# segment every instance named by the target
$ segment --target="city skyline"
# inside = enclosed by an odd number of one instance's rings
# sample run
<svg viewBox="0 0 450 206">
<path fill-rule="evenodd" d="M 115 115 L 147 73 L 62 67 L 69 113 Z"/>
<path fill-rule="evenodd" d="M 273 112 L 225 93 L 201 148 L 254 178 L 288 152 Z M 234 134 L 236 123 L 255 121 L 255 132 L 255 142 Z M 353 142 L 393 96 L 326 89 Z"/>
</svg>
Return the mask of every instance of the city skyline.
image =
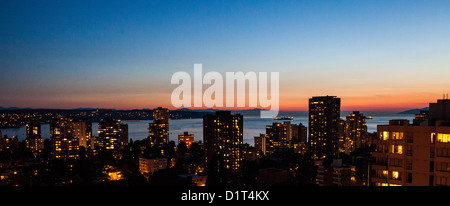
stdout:
<svg viewBox="0 0 450 206">
<path fill-rule="evenodd" d="M 449 92 L 450 84 L 445 78 L 450 74 L 448 56 L 450 45 L 449 13 L 450 1 L 323 1 L 319 2 L 297 1 L 231 1 L 226 3 L 214 1 L 201 2 L 181 1 L 90 2 L 86 1 L 68 2 L 54 1 L 42 2 L 8 1 L 0 3 L 0 12 L 2 31 L 0 61 L 0 107 L 43 108 L 74 109 L 81 108 L 141 109 L 161 106 L 175 110 L 170 102 L 170 95 L 175 86 L 170 84 L 170 76 L 177 71 L 192 73 L 195 62 L 203 64 L 204 72 L 215 71 L 220 73 L 241 71 L 245 72 L 254 71 L 280 72 L 280 111 L 308 111 L 308 97 L 324 95 L 342 97 L 341 109 L 349 111 L 398 111 L 425 107 L 431 102 Z"/>
<path fill-rule="evenodd" d="M 148 130 L 147 137 L 140 140 L 130 140 L 128 125 L 110 117 L 98 122 L 98 135 L 94 135 L 92 122 L 89 118 L 54 115 L 50 123 L 50 139 L 42 138 L 41 121 L 29 120 L 26 124 L 26 140 L 19 140 L 17 136 L 0 138 L 1 172 L 0 185 L 123 185 L 157 185 L 216 186 L 232 185 L 239 186 L 295 186 L 449 186 L 450 116 L 450 100 L 446 98 L 429 103 L 429 110 L 423 110 L 415 114 L 414 120 L 402 119 L 385 119 L 381 124 L 377 124 L 377 132 L 368 132 L 365 116 L 356 110 L 343 119 L 340 115 L 340 97 L 332 96 L 314 96 L 309 99 L 308 128 L 301 123 L 295 124 L 288 118 L 282 123 L 273 119 L 270 125 L 260 126 L 265 132 L 253 137 L 256 142 L 252 145 L 244 142 L 244 115 L 223 111 L 206 114 L 197 122 L 202 129 L 203 137 L 198 141 L 194 141 L 194 134 L 184 133 L 190 140 L 178 135 L 178 141 L 182 140 L 184 144 L 176 144 L 174 139 L 169 141 L 169 112 L 167 108 L 157 107 L 152 110 L 153 122 L 143 127 Z"/>
</svg>

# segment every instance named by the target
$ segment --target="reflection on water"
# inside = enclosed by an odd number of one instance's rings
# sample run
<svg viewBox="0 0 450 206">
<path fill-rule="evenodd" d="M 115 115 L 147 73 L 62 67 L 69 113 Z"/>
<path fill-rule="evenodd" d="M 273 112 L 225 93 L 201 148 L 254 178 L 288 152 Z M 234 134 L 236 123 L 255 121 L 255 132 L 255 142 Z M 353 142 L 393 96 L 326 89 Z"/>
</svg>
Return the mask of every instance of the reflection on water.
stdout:
<svg viewBox="0 0 450 206">
<path fill-rule="evenodd" d="M 189 119 L 169 120 L 169 140 L 177 142 L 179 133 L 180 134 L 187 132 L 194 134 L 195 141 L 202 140 L 203 138 L 203 131 L 202 129 L 203 125 L 201 117 L 200 119 Z M 262 119 L 256 116 L 246 115 L 244 113 L 244 142 L 253 145 L 253 137 L 265 132 L 265 126 L 273 123 L 274 119 Z M 411 121 L 414 117 L 414 115 L 408 114 L 398 114 L 395 112 L 361 112 L 366 116 L 371 116 L 374 118 L 367 120 L 368 131 L 372 132 L 376 131 L 377 124 L 378 125 L 388 124 L 389 120 L 396 119 L 406 119 Z M 152 122 L 151 120 L 133 121 L 124 121 L 122 122 L 128 124 L 129 138 L 135 140 L 142 140 L 148 136 L 148 123 Z M 280 112 L 280 116 L 294 116 L 293 124 L 301 123 L 306 126 L 308 125 L 308 116 L 307 112 Z M 1 129 L 3 135 L 7 135 L 8 137 L 17 136 L 21 140 L 26 139 L 26 127 L 24 126 L 18 128 Z M 50 138 L 50 131 L 49 124 L 42 124 L 41 129 L 43 138 Z M 94 137 L 98 135 L 98 122 L 92 123 L 93 133 Z M 340 116 L 344 119 L 350 112 L 346 111 L 342 111 Z"/>
</svg>

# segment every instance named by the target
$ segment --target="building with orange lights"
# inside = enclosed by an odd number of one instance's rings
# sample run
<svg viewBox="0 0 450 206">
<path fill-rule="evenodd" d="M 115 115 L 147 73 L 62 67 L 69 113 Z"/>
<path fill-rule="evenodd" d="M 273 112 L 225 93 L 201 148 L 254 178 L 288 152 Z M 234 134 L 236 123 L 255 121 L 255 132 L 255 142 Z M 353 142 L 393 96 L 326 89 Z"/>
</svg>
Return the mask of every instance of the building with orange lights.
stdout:
<svg viewBox="0 0 450 206">
<path fill-rule="evenodd" d="M 169 110 L 166 108 L 158 107 L 153 110 L 153 122 L 149 124 L 149 138 L 150 146 L 153 147 L 155 146 L 160 147 L 166 146 L 169 140 Z"/>
<path fill-rule="evenodd" d="M 239 114 L 232 115 L 230 111 L 216 111 L 215 115 L 209 114 L 203 117 L 203 137 L 205 157 L 206 167 L 206 171 L 209 178 L 209 174 L 219 174 L 220 178 L 223 178 L 229 175 L 237 175 L 242 172 L 243 154 L 242 148 L 243 140 L 243 116 Z"/>
<path fill-rule="evenodd" d="M 365 148 L 368 143 L 368 138 L 366 121 L 366 117 L 358 111 L 353 111 L 352 113 L 347 116 L 345 122 L 344 121 L 343 136 L 343 148 L 342 148 L 344 153 L 349 154 L 355 150 L 357 148 Z"/>
<path fill-rule="evenodd" d="M 254 139 L 254 146 L 257 150 L 260 155 L 265 155 L 266 153 L 266 135 L 264 134 L 260 134 L 260 136 L 255 136 Z"/>
<path fill-rule="evenodd" d="M 389 125 L 378 125 L 377 129 L 378 139 L 373 142 L 376 146 L 376 150 L 371 154 L 375 157 L 376 161 L 372 166 L 373 175 L 371 179 L 372 184 L 378 186 L 450 186 L 450 124 L 448 112 L 449 100 L 438 100 L 438 103 L 430 103 L 429 118 L 421 122 L 416 119 L 415 124 L 410 124 L 409 120 L 393 120 L 389 121 Z"/>
<path fill-rule="evenodd" d="M 168 162 L 167 158 L 150 158 L 140 157 L 139 160 L 139 170 L 142 175 L 148 179 L 154 172 L 159 170 L 166 169 L 168 166 Z"/>
<path fill-rule="evenodd" d="M 317 96 L 309 99 L 309 137 L 308 141 L 312 159 L 322 159 L 327 157 L 336 155 L 339 151 L 340 127 L 340 102 L 341 104 L 340 98 L 333 96 Z"/>
<path fill-rule="evenodd" d="M 100 121 L 98 127 L 98 140 L 99 138 L 98 145 L 100 147 L 105 148 L 108 150 L 113 150 L 117 154 L 122 148 L 128 144 L 128 126 L 127 124 L 123 124 L 118 120 L 109 119 L 105 119 Z"/>
<path fill-rule="evenodd" d="M 44 140 L 41 136 L 41 126 L 39 122 L 35 121 L 31 121 L 26 124 L 26 129 L 27 133 L 26 142 L 27 147 L 31 149 L 34 154 L 38 154 L 41 153 L 44 148 Z"/>
<path fill-rule="evenodd" d="M 61 117 L 59 118 L 54 118 L 50 123 L 50 134 L 52 157 L 58 159 L 62 159 L 73 158 L 77 159 L 79 156 L 79 140 L 74 134 L 74 123 L 73 125 L 74 120 L 73 118 L 65 117 Z"/>
<path fill-rule="evenodd" d="M 192 134 L 187 133 L 189 132 L 184 132 L 184 134 L 180 135 L 178 135 L 178 143 L 183 142 L 184 142 L 189 149 L 190 145 L 194 142 L 194 135 Z"/>
</svg>

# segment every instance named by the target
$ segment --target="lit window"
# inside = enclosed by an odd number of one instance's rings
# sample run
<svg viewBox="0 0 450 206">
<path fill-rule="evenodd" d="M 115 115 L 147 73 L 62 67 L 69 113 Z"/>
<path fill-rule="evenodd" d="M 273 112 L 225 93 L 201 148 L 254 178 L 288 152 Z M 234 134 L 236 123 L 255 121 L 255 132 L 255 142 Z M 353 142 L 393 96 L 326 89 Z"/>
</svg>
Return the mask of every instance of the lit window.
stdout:
<svg viewBox="0 0 450 206">
<path fill-rule="evenodd" d="M 392 174 L 392 178 L 395 179 L 399 179 L 399 172 L 397 171 L 393 171 Z"/>
<path fill-rule="evenodd" d="M 389 132 L 387 131 L 383 131 L 381 135 L 381 139 L 384 140 L 388 140 L 389 138 Z"/>
<path fill-rule="evenodd" d="M 383 170 L 382 175 L 383 173 L 383 177 L 387 178 L 388 176 L 388 170 Z"/>
<path fill-rule="evenodd" d="M 446 134 L 438 133 L 437 136 L 437 141 L 441 143 L 450 143 L 450 134 Z"/>
<path fill-rule="evenodd" d="M 393 132 L 392 134 L 392 138 L 395 140 L 399 140 L 403 139 L 403 132 Z"/>
</svg>

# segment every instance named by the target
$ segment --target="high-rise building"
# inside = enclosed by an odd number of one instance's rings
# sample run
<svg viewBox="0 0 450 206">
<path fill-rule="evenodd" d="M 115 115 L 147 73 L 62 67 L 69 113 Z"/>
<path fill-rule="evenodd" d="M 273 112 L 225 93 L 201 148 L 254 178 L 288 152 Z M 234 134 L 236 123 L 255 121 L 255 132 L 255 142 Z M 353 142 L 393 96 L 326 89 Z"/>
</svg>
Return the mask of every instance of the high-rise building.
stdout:
<svg viewBox="0 0 450 206">
<path fill-rule="evenodd" d="M 31 121 L 26 124 L 27 135 L 26 139 L 26 143 L 27 147 L 31 149 L 34 154 L 37 154 L 41 152 L 44 147 L 44 140 L 41 136 L 41 126 L 40 122 L 35 121 Z"/>
<path fill-rule="evenodd" d="M 167 108 L 163 108 L 159 107 L 153 110 L 153 122 L 149 124 L 149 138 L 150 146 L 152 147 L 156 146 L 157 147 L 163 147 L 168 144 L 169 138 L 169 112 Z"/>
<path fill-rule="evenodd" d="M 158 107 L 153 110 L 153 122 L 156 123 L 169 123 L 169 110 L 166 108 Z"/>
<path fill-rule="evenodd" d="M 61 159 L 74 158 L 79 158 L 79 139 L 75 136 L 74 127 L 74 119 L 67 117 L 61 117 L 59 118 L 55 118 L 51 120 L 50 127 L 50 138 L 52 147 L 51 149 L 53 158 Z"/>
<path fill-rule="evenodd" d="M 450 122 L 445 114 L 449 100 L 444 99 L 430 105 L 430 125 L 416 124 L 409 124 L 409 120 L 393 120 L 389 121 L 389 125 L 377 125 L 378 140 L 372 140 L 377 149 L 372 153 L 376 160 L 372 166 L 373 174 L 371 181 L 375 186 L 393 186 L 397 185 L 412 186 L 450 186 Z"/>
<path fill-rule="evenodd" d="M 363 148 L 366 146 L 368 142 L 367 137 L 368 139 L 367 132 L 366 117 L 358 111 L 354 111 L 346 117 L 344 129 L 344 152 L 348 154 L 353 151 L 357 148 Z"/>
<path fill-rule="evenodd" d="M 298 126 L 294 124 L 292 128 L 292 134 L 291 147 L 294 151 L 295 152 L 301 154 L 305 154 L 307 149 L 307 127 L 306 127 L 301 123 L 300 122 Z"/>
<path fill-rule="evenodd" d="M 120 128 L 119 145 L 119 146 L 122 150 L 123 148 L 124 147 L 128 145 L 129 138 L 128 131 L 128 124 L 124 124 L 122 122 L 119 126 Z"/>
<path fill-rule="evenodd" d="M 311 155 L 313 159 L 322 159 L 328 156 L 336 155 L 339 151 L 338 145 L 339 141 L 340 110 L 340 98 L 333 96 L 320 96 L 316 97 L 309 98 L 309 139 L 308 139 Z"/>
<path fill-rule="evenodd" d="M 288 121 L 282 122 L 284 123 L 275 122 L 271 125 L 267 125 L 266 128 L 266 151 L 269 155 L 274 153 L 274 152 L 283 150 L 284 149 L 290 148 L 290 145 L 292 137 L 292 127 L 298 127 L 298 125 L 293 125 Z M 298 128 L 297 131 L 298 133 Z"/>
<path fill-rule="evenodd" d="M 105 148 L 108 150 L 112 150 L 116 152 L 116 154 L 125 146 L 127 145 L 128 141 L 128 125 L 126 124 L 121 124 L 119 120 L 108 119 L 104 119 L 99 122 L 98 136 L 99 142 L 98 140 L 99 147 Z"/>
<path fill-rule="evenodd" d="M 254 145 L 257 150 L 260 154 L 261 155 L 265 155 L 266 153 L 266 135 L 264 134 L 260 134 L 260 136 L 255 136 L 254 139 Z"/>
<path fill-rule="evenodd" d="M 168 141 L 169 132 L 168 123 L 149 123 L 149 138 L 150 146 L 153 147 L 155 146 L 160 147 L 167 145 Z"/>
<path fill-rule="evenodd" d="M 217 111 L 214 115 L 210 114 L 203 117 L 203 138 L 205 154 L 206 170 L 209 178 L 215 175 L 219 178 L 218 182 L 223 182 L 225 178 L 230 175 L 236 176 L 241 173 L 243 158 L 242 148 L 243 140 L 243 116 L 239 114 L 232 115 L 230 111 Z"/>
<path fill-rule="evenodd" d="M 183 142 L 184 142 L 189 149 L 190 145 L 194 142 L 194 135 L 192 134 L 187 133 L 189 132 L 184 132 L 184 134 L 180 135 L 178 135 L 178 143 Z"/>
<path fill-rule="evenodd" d="M 75 138 L 78 138 L 79 146 L 84 146 L 82 147 L 89 148 L 90 146 L 90 142 L 92 134 L 92 124 L 90 120 L 82 119 L 74 119 L 72 123 L 73 123 L 73 134 Z"/>
</svg>

